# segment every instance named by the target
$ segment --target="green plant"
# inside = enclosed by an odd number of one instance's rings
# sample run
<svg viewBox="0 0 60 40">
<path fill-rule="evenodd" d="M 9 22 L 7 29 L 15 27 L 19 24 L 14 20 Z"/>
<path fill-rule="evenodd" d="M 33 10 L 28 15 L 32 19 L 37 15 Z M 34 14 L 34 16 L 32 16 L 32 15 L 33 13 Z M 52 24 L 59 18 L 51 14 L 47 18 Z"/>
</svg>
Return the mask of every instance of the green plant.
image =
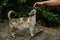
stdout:
<svg viewBox="0 0 60 40">
<path fill-rule="evenodd" d="M 7 19 L 7 15 L 8 11 L 13 10 L 17 13 L 13 14 L 13 16 L 11 16 L 16 18 L 23 17 L 27 17 L 28 16 L 27 13 L 28 13 L 33 9 L 33 5 L 35 2 L 42 1 L 46 1 L 44 0 L 0 0 L 0 15 L 1 13 L 0 18 L 0 22 L 5 21 L 3 20 Z M 51 26 L 60 25 L 60 7 L 58 6 L 59 7 L 52 6 L 54 7 L 50 7 L 43 5 L 44 6 L 40 6 L 37 10 L 37 22 L 38 22 L 43 25 L 46 26 Z"/>
</svg>

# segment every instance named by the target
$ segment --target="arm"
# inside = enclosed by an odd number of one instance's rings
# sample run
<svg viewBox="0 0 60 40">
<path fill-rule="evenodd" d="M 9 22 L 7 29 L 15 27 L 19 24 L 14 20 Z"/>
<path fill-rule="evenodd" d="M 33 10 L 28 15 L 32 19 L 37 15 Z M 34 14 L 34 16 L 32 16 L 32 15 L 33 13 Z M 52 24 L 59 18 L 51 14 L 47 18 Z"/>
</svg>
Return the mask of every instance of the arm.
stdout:
<svg viewBox="0 0 60 40">
<path fill-rule="evenodd" d="M 46 5 L 47 6 L 59 6 L 60 4 L 60 0 L 49 0 L 49 1 L 38 2 L 37 1 L 34 5 L 35 10 L 38 6 Z"/>
<path fill-rule="evenodd" d="M 44 1 L 43 5 L 44 4 L 47 6 L 59 6 L 60 4 L 60 0 L 53 0 L 51 1 Z"/>
</svg>

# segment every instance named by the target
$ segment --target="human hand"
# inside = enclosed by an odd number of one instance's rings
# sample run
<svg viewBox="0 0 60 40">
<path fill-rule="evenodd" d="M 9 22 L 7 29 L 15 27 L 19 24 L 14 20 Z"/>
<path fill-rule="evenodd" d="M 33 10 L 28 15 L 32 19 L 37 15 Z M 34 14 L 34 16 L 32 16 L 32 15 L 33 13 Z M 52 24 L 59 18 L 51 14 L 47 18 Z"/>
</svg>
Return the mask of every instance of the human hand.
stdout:
<svg viewBox="0 0 60 40">
<path fill-rule="evenodd" d="M 33 9 L 37 9 L 39 6 L 43 5 L 43 2 L 36 2 L 33 7 L 35 8 Z"/>
</svg>

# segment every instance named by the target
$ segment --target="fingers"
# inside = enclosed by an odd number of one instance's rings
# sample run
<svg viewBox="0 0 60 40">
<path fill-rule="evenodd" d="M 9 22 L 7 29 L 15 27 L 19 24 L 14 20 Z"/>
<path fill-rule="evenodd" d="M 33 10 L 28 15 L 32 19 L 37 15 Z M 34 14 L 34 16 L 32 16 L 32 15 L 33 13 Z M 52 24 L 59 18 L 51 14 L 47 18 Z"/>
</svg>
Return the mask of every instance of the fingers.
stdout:
<svg viewBox="0 0 60 40">
<path fill-rule="evenodd" d="M 39 8 L 38 7 L 38 3 L 36 2 L 33 7 L 35 9 Z"/>
<path fill-rule="evenodd" d="M 40 6 L 43 5 L 44 2 L 36 2 L 33 7 L 35 9 L 36 9 Z"/>
</svg>

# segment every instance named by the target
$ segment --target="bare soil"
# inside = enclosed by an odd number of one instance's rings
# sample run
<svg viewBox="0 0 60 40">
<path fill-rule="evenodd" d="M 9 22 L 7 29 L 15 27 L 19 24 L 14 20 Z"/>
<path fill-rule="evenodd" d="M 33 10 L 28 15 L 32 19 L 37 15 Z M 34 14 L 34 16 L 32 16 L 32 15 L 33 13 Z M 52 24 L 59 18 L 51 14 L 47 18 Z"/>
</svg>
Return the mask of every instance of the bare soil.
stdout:
<svg viewBox="0 0 60 40">
<path fill-rule="evenodd" d="M 20 33 L 17 29 L 16 32 L 15 36 L 17 37 L 14 38 L 12 37 L 9 30 L 10 28 L 8 22 L 8 20 L 5 20 L 4 23 L 0 23 L 0 40 L 60 40 L 60 29 L 59 31 L 60 28 L 54 28 L 56 29 L 52 28 L 49 28 L 42 26 L 39 24 L 36 26 L 39 30 L 39 32 L 33 37 L 30 36 L 30 33 L 28 29 L 27 31 L 27 29 L 21 32 Z M 57 29 L 58 29 L 58 30 L 57 31 Z"/>
</svg>

